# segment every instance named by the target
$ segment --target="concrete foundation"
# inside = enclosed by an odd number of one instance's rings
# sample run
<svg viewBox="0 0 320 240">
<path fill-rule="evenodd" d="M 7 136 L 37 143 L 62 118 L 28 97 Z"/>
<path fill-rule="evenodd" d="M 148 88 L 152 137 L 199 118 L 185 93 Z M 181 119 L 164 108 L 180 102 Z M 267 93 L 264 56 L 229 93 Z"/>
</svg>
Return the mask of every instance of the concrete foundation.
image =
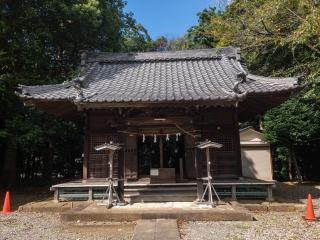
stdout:
<svg viewBox="0 0 320 240">
<path fill-rule="evenodd" d="M 131 205 L 123 207 L 115 207 L 111 209 L 106 209 L 105 207 L 94 204 L 84 208 L 75 208 L 62 213 L 61 214 L 61 219 L 68 222 L 73 221 L 133 221 L 141 219 L 175 219 L 189 221 L 252 221 L 253 217 L 248 210 L 227 204 L 218 206 L 213 208 L 208 206 L 199 206 L 193 203 L 176 203 L 170 206 L 169 203 L 161 204 L 154 204 L 148 205 L 144 202 L 144 206 L 138 205 Z"/>
</svg>

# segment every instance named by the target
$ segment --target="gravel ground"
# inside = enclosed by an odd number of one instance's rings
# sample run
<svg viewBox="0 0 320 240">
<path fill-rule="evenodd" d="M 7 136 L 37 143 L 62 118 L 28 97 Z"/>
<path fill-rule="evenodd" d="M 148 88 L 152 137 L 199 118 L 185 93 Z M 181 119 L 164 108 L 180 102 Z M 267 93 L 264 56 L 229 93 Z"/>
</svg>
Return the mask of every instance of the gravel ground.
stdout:
<svg viewBox="0 0 320 240">
<path fill-rule="evenodd" d="M 320 222 L 307 222 L 302 219 L 302 214 L 296 213 L 271 212 L 269 213 L 261 213 L 255 214 L 257 221 L 247 222 L 186 222 L 181 224 L 180 229 L 181 235 L 184 240 L 260 240 L 305 240 L 320 240 Z"/>
<path fill-rule="evenodd" d="M 80 222 L 66 225 L 65 223 L 60 222 L 59 215 L 57 214 L 44 214 L 28 213 L 14 212 L 14 213 L 7 215 L 0 214 L 0 240 L 21 240 L 19 239 L 37 240 L 44 239 L 49 240 L 53 239 L 58 240 L 85 240 L 89 239 L 96 240 L 123 240 L 132 239 L 134 226 L 132 223 L 104 223 L 94 222 L 85 224 Z"/>
</svg>

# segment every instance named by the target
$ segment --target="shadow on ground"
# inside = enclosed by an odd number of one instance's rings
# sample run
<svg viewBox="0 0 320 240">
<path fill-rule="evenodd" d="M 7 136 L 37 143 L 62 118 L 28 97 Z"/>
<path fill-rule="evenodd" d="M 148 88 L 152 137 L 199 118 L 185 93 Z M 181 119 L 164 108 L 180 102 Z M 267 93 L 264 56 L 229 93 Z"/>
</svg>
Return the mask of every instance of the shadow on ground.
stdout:
<svg viewBox="0 0 320 240">
<path fill-rule="evenodd" d="M 277 182 L 274 191 L 273 191 L 275 199 L 280 202 L 293 203 L 305 203 L 309 193 L 313 196 L 312 197 L 316 203 L 320 204 L 320 183 L 318 182 L 306 182 L 302 183 L 292 182 Z"/>
<path fill-rule="evenodd" d="M 13 188 L 10 192 L 11 208 L 11 210 L 18 210 L 19 206 L 32 202 L 39 202 L 43 201 L 52 200 L 53 198 L 53 193 L 49 191 L 50 186 L 32 187 L 21 186 Z M 7 190 L 1 188 L 0 191 L 0 202 L 1 210 L 3 205 L 5 194 Z"/>
</svg>

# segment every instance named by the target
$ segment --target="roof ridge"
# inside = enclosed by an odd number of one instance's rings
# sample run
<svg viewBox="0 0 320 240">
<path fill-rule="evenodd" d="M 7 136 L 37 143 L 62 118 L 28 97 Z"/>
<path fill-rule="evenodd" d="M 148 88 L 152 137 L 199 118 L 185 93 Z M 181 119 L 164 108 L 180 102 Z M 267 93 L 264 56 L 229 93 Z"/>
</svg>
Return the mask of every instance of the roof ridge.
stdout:
<svg viewBox="0 0 320 240">
<path fill-rule="evenodd" d="M 86 63 L 99 62 L 105 63 L 124 62 L 146 62 L 171 61 L 190 60 L 221 59 L 223 55 L 231 58 L 238 58 L 239 53 L 239 49 L 231 46 L 220 48 L 193 49 L 184 50 L 164 51 L 142 52 L 130 52 L 126 53 L 120 52 L 121 53 L 105 52 L 87 52 L 82 56 Z"/>
</svg>

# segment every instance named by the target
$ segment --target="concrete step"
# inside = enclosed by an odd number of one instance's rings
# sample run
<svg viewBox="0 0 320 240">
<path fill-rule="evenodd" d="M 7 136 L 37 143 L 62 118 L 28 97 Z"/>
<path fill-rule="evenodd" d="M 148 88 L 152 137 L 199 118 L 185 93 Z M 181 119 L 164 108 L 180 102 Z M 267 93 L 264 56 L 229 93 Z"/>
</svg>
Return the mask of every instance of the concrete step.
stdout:
<svg viewBox="0 0 320 240">
<path fill-rule="evenodd" d="M 68 222 L 81 221 L 81 222 L 104 221 L 135 221 L 141 219 L 176 219 L 184 221 L 252 221 L 253 217 L 248 210 L 227 204 L 218 206 L 213 208 L 202 206 L 200 207 L 192 203 L 188 206 L 181 203 L 183 207 L 170 207 L 165 205 L 161 205 L 161 203 L 155 203 L 155 207 L 136 207 L 129 205 L 122 207 L 115 207 L 108 209 L 104 206 L 100 206 L 93 204 L 83 209 L 74 208 L 60 214 L 61 220 Z"/>
<path fill-rule="evenodd" d="M 195 191 L 197 190 L 196 187 L 176 187 L 172 188 L 162 187 L 143 187 L 139 188 L 125 188 L 124 192 L 150 192 L 165 191 L 169 191 L 173 192 L 180 191 Z"/>
<path fill-rule="evenodd" d="M 177 222 L 176 220 L 168 219 L 153 219 L 149 220 L 141 220 L 137 221 L 137 225 L 135 227 L 134 233 L 133 240 L 164 240 L 162 239 L 171 240 L 178 240 L 180 239 L 178 229 Z"/>
<path fill-rule="evenodd" d="M 194 201 L 196 198 L 196 187 L 189 184 L 183 185 L 175 185 L 158 184 L 154 185 L 150 185 L 146 186 L 141 185 L 137 185 L 125 188 L 125 192 L 124 194 L 125 200 L 131 203 L 138 202 L 178 202 L 182 201 L 183 202 Z"/>
<path fill-rule="evenodd" d="M 124 196 L 129 196 L 127 197 L 134 196 L 156 196 L 154 195 L 161 196 L 178 196 L 176 195 L 183 196 L 196 196 L 197 194 L 197 192 L 193 192 L 195 191 L 191 192 L 178 192 L 180 193 L 172 192 L 160 192 L 156 194 L 153 193 L 155 192 L 138 192 L 124 193 Z"/>
<path fill-rule="evenodd" d="M 147 202 L 193 202 L 195 199 L 196 201 L 196 196 L 190 195 L 139 195 L 141 196 L 138 195 L 134 196 L 125 196 L 125 200 L 130 203 Z"/>
</svg>

